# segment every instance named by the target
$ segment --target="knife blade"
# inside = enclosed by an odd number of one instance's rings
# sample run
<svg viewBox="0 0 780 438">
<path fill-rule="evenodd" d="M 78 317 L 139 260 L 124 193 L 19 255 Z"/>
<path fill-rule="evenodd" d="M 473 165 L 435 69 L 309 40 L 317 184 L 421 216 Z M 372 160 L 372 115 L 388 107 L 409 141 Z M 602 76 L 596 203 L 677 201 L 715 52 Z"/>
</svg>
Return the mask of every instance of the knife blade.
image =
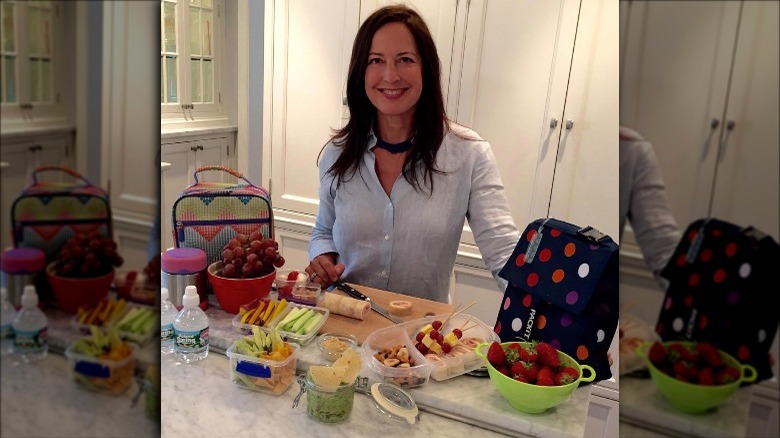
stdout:
<svg viewBox="0 0 780 438">
<path fill-rule="evenodd" d="M 369 297 L 363 294 L 354 288 L 342 282 L 336 282 L 334 286 L 343 291 L 348 295 L 356 299 L 369 302 L 372 310 L 396 324 L 399 324 L 405 322 L 403 320 L 390 314 L 386 309 L 372 301 Z"/>
</svg>

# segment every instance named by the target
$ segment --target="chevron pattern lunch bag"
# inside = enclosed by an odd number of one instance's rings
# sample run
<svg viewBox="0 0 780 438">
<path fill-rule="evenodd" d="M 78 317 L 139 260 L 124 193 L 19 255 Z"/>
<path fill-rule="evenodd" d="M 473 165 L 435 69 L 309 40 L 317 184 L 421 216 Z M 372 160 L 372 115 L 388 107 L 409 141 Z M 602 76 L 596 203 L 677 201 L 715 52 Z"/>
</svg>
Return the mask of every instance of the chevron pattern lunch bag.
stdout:
<svg viewBox="0 0 780 438">
<path fill-rule="evenodd" d="M 11 219 L 14 247 L 31 247 L 41 249 L 45 253 L 47 261 L 52 261 L 59 253 L 62 247 L 70 238 L 79 233 L 88 234 L 93 231 L 98 231 L 103 237 L 112 237 L 112 225 L 110 204 L 108 192 L 102 188 L 94 185 L 75 170 L 62 166 L 40 166 L 33 171 L 31 184 L 26 187 L 15 200 L 11 208 Z M 40 177 L 43 172 L 61 172 L 77 180 L 73 182 L 44 181 Z"/>
<path fill-rule="evenodd" d="M 248 235 L 257 230 L 265 238 L 274 238 L 274 226 L 270 195 L 267 190 L 251 183 L 240 173 L 230 168 L 219 165 L 209 165 L 198 168 L 194 173 L 194 183 L 185 188 L 173 204 L 172 213 L 172 227 L 175 247 L 197 248 L 206 252 L 208 264 L 221 260 L 221 253 L 224 246 L 239 233 Z M 206 171 L 218 171 L 227 172 L 245 183 L 228 183 L 199 181 L 198 174 Z"/>
<path fill-rule="evenodd" d="M 756 382 L 771 378 L 773 374 L 769 354 L 778 326 L 778 291 L 774 276 L 780 266 L 780 247 L 772 237 L 752 227 L 744 227 L 714 218 L 694 220 L 686 229 L 673 255 L 660 274 L 669 281 L 656 326 L 656 331 L 664 341 L 683 340 L 710 342 L 742 363 L 752 365 L 758 373 Z"/>
<path fill-rule="evenodd" d="M 619 309 L 618 262 L 618 245 L 608 236 L 591 227 L 581 227 L 553 218 L 536 219 L 526 227 L 509 260 L 498 275 L 509 282 L 503 298 L 494 329 L 503 342 L 514 341 L 546 341 L 582 364 L 592 366 L 596 372 L 596 381 L 608 379 L 612 376 L 607 355 L 613 336 L 617 329 Z"/>
</svg>

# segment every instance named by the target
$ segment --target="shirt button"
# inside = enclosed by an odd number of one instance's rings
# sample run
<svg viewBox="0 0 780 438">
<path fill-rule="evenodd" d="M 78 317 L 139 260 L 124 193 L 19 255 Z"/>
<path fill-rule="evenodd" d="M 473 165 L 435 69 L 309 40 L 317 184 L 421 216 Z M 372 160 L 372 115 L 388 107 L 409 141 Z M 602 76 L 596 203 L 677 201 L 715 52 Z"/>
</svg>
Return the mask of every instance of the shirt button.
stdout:
<svg viewBox="0 0 780 438">
<path fill-rule="evenodd" d="M 384 268 L 381 272 L 382 275 L 385 276 L 387 275 L 387 272 Z"/>
<path fill-rule="evenodd" d="M 384 238 L 386 241 L 389 240 L 390 240 L 390 236 L 389 235 L 385 235 Z"/>
</svg>

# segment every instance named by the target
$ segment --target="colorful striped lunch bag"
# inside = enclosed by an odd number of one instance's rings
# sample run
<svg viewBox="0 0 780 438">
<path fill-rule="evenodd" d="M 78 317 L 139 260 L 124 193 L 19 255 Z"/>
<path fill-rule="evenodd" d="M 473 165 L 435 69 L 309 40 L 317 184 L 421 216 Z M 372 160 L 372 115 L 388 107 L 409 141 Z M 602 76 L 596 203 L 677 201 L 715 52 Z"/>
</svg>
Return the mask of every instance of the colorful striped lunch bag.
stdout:
<svg viewBox="0 0 780 438">
<path fill-rule="evenodd" d="M 33 171 L 31 184 L 25 188 L 15 200 L 11 208 L 11 219 L 14 247 L 31 247 L 41 249 L 45 253 L 47 261 L 52 261 L 59 253 L 62 247 L 70 238 L 79 233 L 88 234 L 93 231 L 98 231 L 101 236 L 112 237 L 112 225 L 109 195 L 107 191 L 94 185 L 75 170 L 62 166 L 53 165 L 38 167 Z M 53 171 L 62 172 L 76 179 L 76 182 L 55 182 L 39 180 L 40 174 Z"/>
<path fill-rule="evenodd" d="M 772 237 L 752 227 L 744 227 L 715 218 L 697 219 L 688 226 L 671 258 L 660 274 L 669 281 L 656 326 L 656 331 L 664 341 L 685 340 L 711 343 L 744 364 L 752 365 L 758 374 L 755 382 L 771 378 L 773 374 L 769 354 L 778 326 L 778 295 L 775 276 L 780 265 L 780 247 Z"/>
<path fill-rule="evenodd" d="M 527 226 L 509 260 L 498 275 L 509 282 L 502 301 L 494 329 L 503 342 L 518 341 L 545 341 L 570 356 L 579 363 L 591 366 L 596 372 L 596 381 L 612 378 L 607 354 L 618 324 L 619 308 L 618 259 L 618 245 L 608 236 L 591 227 L 581 227 L 553 218 L 536 219 Z"/>
<path fill-rule="evenodd" d="M 206 252 L 208 264 L 221 260 L 221 253 L 224 246 L 239 233 L 248 235 L 257 230 L 265 239 L 274 237 L 274 226 L 270 195 L 267 190 L 251 183 L 240 173 L 230 168 L 220 165 L 209 165 L 198 168 L 194 173 L 194 183 L 185 188 L 173 204 L 172 213 L 173 237 L 176 247 L 198 248 Z M 245 183 L 228 183 L 199 181 L 198 174 L 207 171 L 222 171 L 244 181 Z"/>
</svg>

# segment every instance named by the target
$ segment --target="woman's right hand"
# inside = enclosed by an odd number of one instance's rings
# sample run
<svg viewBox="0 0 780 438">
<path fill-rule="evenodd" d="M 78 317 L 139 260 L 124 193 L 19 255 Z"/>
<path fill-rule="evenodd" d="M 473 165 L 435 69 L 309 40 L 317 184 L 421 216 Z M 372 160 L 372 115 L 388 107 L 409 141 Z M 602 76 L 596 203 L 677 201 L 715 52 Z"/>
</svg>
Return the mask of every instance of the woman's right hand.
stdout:
<svg viewBox="0 0 780 438">
<path fill-rule="evenodd" d="M 336 253 L 326 253 L 318 256 L 311 260 L 310 265 L 304 270 L 309 276 L 310 282 L 315 282 L 321 285 L 323 289 L 328 287 L 332 284 L 339 280 L 345 269 L 345 265 L 342 263 L 335 264 L 336 257 Z"/>
</svg>

